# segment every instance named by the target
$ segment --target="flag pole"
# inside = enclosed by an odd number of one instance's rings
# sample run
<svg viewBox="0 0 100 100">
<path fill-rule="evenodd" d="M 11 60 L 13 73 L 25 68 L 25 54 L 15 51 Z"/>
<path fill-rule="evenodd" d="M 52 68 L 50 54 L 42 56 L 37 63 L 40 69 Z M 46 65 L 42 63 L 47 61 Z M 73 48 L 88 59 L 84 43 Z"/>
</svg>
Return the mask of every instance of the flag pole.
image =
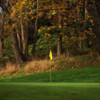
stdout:
<svg viewBox="0 0 100 100">
<path fill-rule="evenodd" d="M 52 82 L 51 75 L 51 69 L 52 71 L 51 66 L 51 59 L 50 61 L 50 84 Z"/>
<path fill-rule="evenodd" d="M 52 70 L 51 66 L 51 62 L 53 59 L 52 53 L 51 49 L 49 54 L 50 60 L 50 84 L 52 82 L 52 78 L 51 74 Z"/>
</svg>

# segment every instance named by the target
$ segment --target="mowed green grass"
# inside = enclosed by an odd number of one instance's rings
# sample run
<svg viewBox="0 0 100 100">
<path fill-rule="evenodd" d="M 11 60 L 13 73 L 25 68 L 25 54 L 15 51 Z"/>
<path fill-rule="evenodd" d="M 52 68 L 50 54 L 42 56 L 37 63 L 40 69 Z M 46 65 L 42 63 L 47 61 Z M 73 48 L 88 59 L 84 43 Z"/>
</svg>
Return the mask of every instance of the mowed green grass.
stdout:
<svg viewBox="0 0 100 100">
<path fill-rule="evenodd" d="M 100 100 L 100 83 L 0 83 L 0 100 Z"/>
<path fill-rule="evenodd" d="M 82 68 L 80 69 L 73 69 L 69 70 L 61 71 L 52 72 L 52 83 L 49 83 L 49 72 L 45 73 L 37 74 L 33 74 L 28 76 L 18 77 L 20 78 L 5 79 L 0 81 L 0 100 L 100 100 L 100 68 Z"/>
<path fill-rule="evenodd" d="M 100 83 L 100 67 L 98 68 L 85 68 L 73 69 L 61 71 L 56 71 L 52 72 L 52 80 L 51 78 L 52 82 L 68 82 L 66 83 L 71 82 L 72 84 L 72 82 L 76 83 L 74 82 L 79 83 Z M 33 74 L 26 76 L 14 77 L 10 79 L 4 79 L 0 80 L 0 82 L 49 82 L 50 80 L 50 72 L 44 72 L 46 73 Z"/>
</svg>

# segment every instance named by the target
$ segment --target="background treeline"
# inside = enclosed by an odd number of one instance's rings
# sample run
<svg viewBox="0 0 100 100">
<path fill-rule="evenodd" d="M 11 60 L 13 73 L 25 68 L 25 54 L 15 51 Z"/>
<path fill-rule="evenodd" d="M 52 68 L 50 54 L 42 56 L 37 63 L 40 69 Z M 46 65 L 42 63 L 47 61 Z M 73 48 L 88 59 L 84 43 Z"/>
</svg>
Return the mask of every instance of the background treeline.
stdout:
<svg viewBox="0 0 100 100">
<path fill-rule="evenodd" d="M 8 61 L 15 62 L 15 61 L 19 64 L 21 64 L 29 60 L 37 59 L 41 59 L 48 58 L 48 56 L 50 49 L 53 51 L 53 55 L 59 57 L 63 54 L 67 56 L 74 56 L 78 55 L 87 54 L 91 52 L 94 52 L 94 54 L 100 53 L 100 46 L 99 48 L 100 42 L 100 1 L 96 0 L 9 0 L 1 0 L 0 3 L 1 8 L 2 6 L 2 11 L 0 14 L 0 64 L 4 63 Z"/>
</svg>

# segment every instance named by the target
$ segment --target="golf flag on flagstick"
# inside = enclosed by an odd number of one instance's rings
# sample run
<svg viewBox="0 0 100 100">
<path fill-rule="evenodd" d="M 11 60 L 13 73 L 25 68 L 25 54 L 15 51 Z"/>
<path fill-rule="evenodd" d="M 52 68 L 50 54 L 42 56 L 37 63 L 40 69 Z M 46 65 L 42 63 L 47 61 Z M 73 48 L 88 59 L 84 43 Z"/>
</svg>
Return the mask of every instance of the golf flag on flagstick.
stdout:
<svg viewBox="0 0 100 100">
<path fill-rule="evenodd" d="M 52 53 L 51 49 L 49 55 L 50 59 L 50 63 L 53 59 Z M 52 69 L 51 68 L 51 64 L 50 66 L 50 84 L 51 82 L 51 77 L 52 79 L 51 74 Z"/>
<path fill-rule="evenodd" d="M 52 51 L 50 50 L 49 56 L 51 61 L 53 60 Z"/>
</svg>

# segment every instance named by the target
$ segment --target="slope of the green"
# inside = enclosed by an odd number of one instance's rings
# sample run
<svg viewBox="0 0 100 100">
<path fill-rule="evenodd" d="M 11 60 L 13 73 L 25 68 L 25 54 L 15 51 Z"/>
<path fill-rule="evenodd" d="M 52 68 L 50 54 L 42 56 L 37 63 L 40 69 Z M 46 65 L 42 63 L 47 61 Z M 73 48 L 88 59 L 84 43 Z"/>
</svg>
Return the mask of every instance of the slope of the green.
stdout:
<svg viewBox="0 0 100 100">
<path fill-rule="evenodd" d="M 79 69 L 73 69 L 69 70 L 59 71 L 52 72 L 51 78 L 52 82 L 76 82 L 80 83 L 78 82 L 84 83 L 82 82 L 87 83 L 100 83 L 100 68 L 81 68 Z M 50 80 L 50 73 L 48 72 L 44 73 L 34 74 L 28 76 L 24 76 L 17 78 L 8 79 L 0 80 L 2 82 L 4 81 L 9 82 L 49 82 Z"/>
</svg>

